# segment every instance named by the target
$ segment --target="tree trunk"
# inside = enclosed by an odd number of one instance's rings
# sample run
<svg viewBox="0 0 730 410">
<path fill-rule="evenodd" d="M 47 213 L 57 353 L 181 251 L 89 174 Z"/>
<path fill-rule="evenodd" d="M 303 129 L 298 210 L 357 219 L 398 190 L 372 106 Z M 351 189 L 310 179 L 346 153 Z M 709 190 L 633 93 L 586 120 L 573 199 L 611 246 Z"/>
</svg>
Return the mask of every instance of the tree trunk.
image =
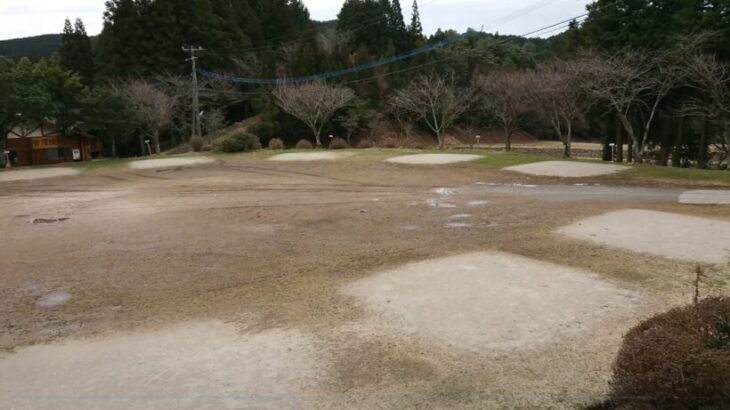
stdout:
<svg viewBox="0 0 730 410">
<path fill-rule="evenodd" d="M 439 148 L 440 150 L 444 150 L 445 146 L 445 142 L 444 135 L 441 133 L 437 133 L 437 139 L 439 144 Z"/>
<path fill-rule="evenodd" d="M 141 155 L 144 156 L 146 155 L 147 151 L 144 140 L 145 139 L 144 136 L 140 135 L 139 137 L 139 141 L 141 149 Z"/>
<path fill-rule="evenodd" d="M 321 131 L 315 130 L 312 131 L 314 131 L 316 143 L 316 148 L 322 148 L 321 137 Z"/>
<path fill-rule="evenodd" d="M 621 163 L 623 162 L 624 157 L 623 153 L 624 153 L 623 147 L 624 143 L 624 131 L 619 119 L 618 114 L 616 116 L 616 123 L 615 127 L 616 137 L 616 152 L 615 161 Z"/>
<path fill-rule="evenodd" d="M 116 138 L 114 137 L 113 136 L 111 142 L 112 142 L 111 146 L 112 154 L 112 158 L 116 158 L 117 157 L 116 146 Z"/>
<path fill-rule="evenodd" d="M 566 139 L 564 143 L 564 157 L 569 159 L 572 155 L 572 126 L 569 121 L 568 125 Z"/>
<path fill-rule="evenodd" d="M 681 164 L 680 152 L 684 137 L 683 133 L 684 127 L 684 118 L 680 117 L 677 124 L 677 132 L 673 149 L 672 158 L 672 167 L 679 168 Z"/>
<path fill-rule="evenodd" d="M 158 155 L 161 153 L 160 140 L 158 131 L 157 130 L 154 134 L 153 142 L 155 146 L 155 154 Z"/>
<path fill-rule="evenodd" d="M 709 121 L 705 118 L 702 125 L 700 132 L 700 137 L 698 150 L 697 163 L 697 169 L 707 169 L 707 136 L 709 129 Z"/>
<path fill-rule="evenodd" d="M 512 151 L 512 147 L 511 140 L 512 132 L 509 128 L 505 128 L 505 149 L 508 153 Z"/>
</svg>

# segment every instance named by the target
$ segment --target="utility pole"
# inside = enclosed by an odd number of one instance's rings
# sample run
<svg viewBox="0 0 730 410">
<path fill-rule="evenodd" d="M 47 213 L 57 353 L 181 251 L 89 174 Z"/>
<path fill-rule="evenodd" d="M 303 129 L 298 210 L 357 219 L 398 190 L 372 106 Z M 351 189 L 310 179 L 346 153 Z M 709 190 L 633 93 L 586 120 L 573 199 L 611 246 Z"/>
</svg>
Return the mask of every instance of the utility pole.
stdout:
<svg viewBox="0 0 730 410">
<path fill-rule="evenodd" d="M 187 48 L 183 47 L 183 51 L 191 53 L 187 61 L 191 61 L 192 67 L 192 138 L 198 137 L 202 137 L 202 132 L 201 127 L 200 116 L 199 97 L 196 62 L 197 58 L 196 53 L 204 51 L 204 48 L 191 46 Z"/>
</svg>

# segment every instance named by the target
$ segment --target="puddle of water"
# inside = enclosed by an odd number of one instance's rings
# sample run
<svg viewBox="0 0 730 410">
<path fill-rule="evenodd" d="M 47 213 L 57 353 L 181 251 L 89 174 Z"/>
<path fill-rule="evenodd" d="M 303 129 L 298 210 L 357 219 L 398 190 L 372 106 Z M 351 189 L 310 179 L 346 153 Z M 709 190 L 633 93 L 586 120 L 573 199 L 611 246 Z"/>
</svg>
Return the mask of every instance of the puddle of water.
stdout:
<svg viewBox="0 0 730 410">
<path fill-rule="evenodd" d="M 444 202 L 440 202 L 440 200 L 436 199 L 430 199 L 426 201 L 426 202 L 429 208 L 433 208 L 434 209 L 438 208 L 443 209 L 451 209 L 456 208 L 456 205 L 454 204 Z"/>
<path fill-rule="evenodd" d="M 67 217 L 62 217 L 58 218 L 37 218 L 32 220 L 32 224 L 51 224 L 68 221 L 71 218 Z"/>
<path fill-rule="evenodd" d="M 472 215 L 468 214 L 458 214 L 450 216 L 450 219 L 466 219 L 472 217 Z"/>
<path fill-rule="evenodd" d="M 468 204 L 469 206 L 476 207 L 481 207 L 486 206 L 490 204 L 490 201 L 484 200 L 475 200 L 473 201 L 469 201 Z"/>
<path fill-rule="evenodd" d="M 63 305 L 67 303 L 71 300 L 71 294 L 65 291 L 57 291 L 48 294 L 40 298 L 35 304 L 39 307 L 46 308 L 50 308 L 57 307 Z"/>
<path fill-rule="evenodd" d="M 457 229 L 464 228 L 470 228 L 474 226 L 473 224 L 467 223 L 449 223 L 445 224 L 446 229 L 447 228 Z"/>
<path fill-rule="evenodd" d="M 421 229 L 419 226 L 413 225 L 402 225 L 398 227 L 400 230 L 409 231 L 417 231 Z"/>
<path fill-rule="evenodd" d="M 457 193 L 456 192 L 456 191 L 450 188 L 443 187 L 441 188 L 436 188 L 431 191 L 434 193 L 440 195 L 447 196 L 451 196 Z"/>
</svg>

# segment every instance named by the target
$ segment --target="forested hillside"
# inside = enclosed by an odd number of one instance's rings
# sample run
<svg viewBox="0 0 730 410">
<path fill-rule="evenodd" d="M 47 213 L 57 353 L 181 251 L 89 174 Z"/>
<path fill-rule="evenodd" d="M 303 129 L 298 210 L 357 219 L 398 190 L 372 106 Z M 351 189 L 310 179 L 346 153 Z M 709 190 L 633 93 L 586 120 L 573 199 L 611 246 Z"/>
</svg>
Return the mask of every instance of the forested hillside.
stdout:
<svg viewBox="0 0 730 410">
<path fill-rule="evenodd" d="M 662 2 L 643 0 L 600 0 L 590 5 L 586 14 L 562 21 L 548 21 L 528 33 L 530 38 L 469 31 L 460 34 L 445 28 L 429 36 L 423 34 L 418 1 L 403 5 L 399 0 L 345 0 L 336 21 L 315 23 L 300 0 L 153 0 L 110 0 L 104 15 L 104 28 L 94 49 L 80 21 L 66 26 L 58 61 L 52 62 L 76 74 L 87 88 L 84 95 L 61 101 L 67 112 L 84 112 L 74 107 L 87 98 L 117 98 L 111 105 L 126 103 L 130 118 L 106 124 L 104 135 L 113 135 L 120 154 L 129 155 L 143 151 L 143 135 L 161 140 L 162 149 L 189 140 L 191 135 L 210 133 L 223 126 L 258 114 L 262 119 L 254 131 L 264 144 L 276 136 L 291 145 L 304 136 L 314 139 L 323 132 L 347 136 L 353 144 L 362 139 L 368 144 L 386 134 L 399 134 L 406 145 L 412 130 L 434 134 L 434 144 L 447 132 L 489 127 L 502 129 L 507 150 L 513 133 L 522 128 L 542 138 L 563 140 L 568 156 L 574 136 L 603 140 L 609 158 L 608 144 L 629 145 L 627 160 L 650 160 L 659 164 L 717 166 L 730 147 L 730 77 L 727 60 L 730 55 L 730 4 L 725 0 L 670 0 Z M 307 89 L 320 96 L 351 95 L 315 128 L 284 97 L 306 102 L 306 97 L 297 96 L 297 84 L 317 83 L 322 89 Z M 203 48 L 196 53 L 202 117 L 191 118 L 192 85 L 188 46 Z M 440 101 L 443 117 L 435 120 L 423 115 L 425 101 Z M 85 118 L 84 123 L 101 124 L 101 119 Z"/>
<path fill-rule="evenodd" d="M 53 53 L 57 52 L 61 42 L 61 34 L 49 34 L 44 35 L 0 41 L 0 55 L 8 58 L 15 59 L 26 57 L 35 60 L 41 58 L 50 58 Z"/>
</svg>

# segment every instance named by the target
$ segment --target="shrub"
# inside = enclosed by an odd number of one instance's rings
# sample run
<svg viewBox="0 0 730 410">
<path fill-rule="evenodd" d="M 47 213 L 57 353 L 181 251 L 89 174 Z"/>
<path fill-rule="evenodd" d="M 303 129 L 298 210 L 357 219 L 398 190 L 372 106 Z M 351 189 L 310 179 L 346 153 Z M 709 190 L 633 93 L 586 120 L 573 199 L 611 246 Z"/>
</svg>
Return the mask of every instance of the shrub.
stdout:
<svg viewBox="0 0 730 410">
<path fill-rule="evenodd" d="M 243 132 L 238 132 L 225 137 L 219 144 L 218 150 L 226 153 L 247 152 L 253 151 L 261 149 L 261 144 L 259 138 L 255 135 Z"/>
<path fill-rule="evenodd" d="M 282 150 L 286 147 L 285 146 L 282 140 L 278 138 L 274 138 L 270 140 L 268 144 L 268 148 L 271 150 Z"/>
<path fill-rule="evenodd" d="M 344 149 L 350 148 L 349 147 L 349 145 L 346 140 L 345 140 L 341 138 L 335 138 L 330 142 L 329 149 L 335 150 Z"/>
<path fill-rule="evenodd" d="M 198 152 L 202 151 L 204 143 L 203 139 L 201 137 L 197 136 L 193 138 L 192 138 L 190 142 L 191 148 L 192 148 L 194 152 Z"/>
<path fill-rule="evenodd" d="M 375 147 L 374 146 L 374 142 L 373 144 L 372 140 L 366 139 L 359 141 L 359 142 L 357 146 L 358 148 L 363 149 L 367 149 Z"/>
<path fill-rule="evenodd" d="M 298 149 L 313 149 L 314 147 L 312 143 L 308 140 L 304 139 L 301 139 L 297 142 L 296 147 Z"/>
<path fill-rule="evenodd" d="M 687 307 L 677 308 L 651 318 L 629 331 L 624 340 L 613 367 L 612 392 L 616 404 L 621 405 L 630 397 L 647 397 L 646 401 L 632 402 L 632 408 L 661 409 L 724 408 L 730 401 L 730 322 L 730 298 L 711 298 Z"/>
<path fill-rule="evenodd" d="M 386 137 L 380 142 L 380 146 L 384 148 L 397 148 L 400 146 L 399 141 L 395 138 L 390 137 Z"/>
</svg>

